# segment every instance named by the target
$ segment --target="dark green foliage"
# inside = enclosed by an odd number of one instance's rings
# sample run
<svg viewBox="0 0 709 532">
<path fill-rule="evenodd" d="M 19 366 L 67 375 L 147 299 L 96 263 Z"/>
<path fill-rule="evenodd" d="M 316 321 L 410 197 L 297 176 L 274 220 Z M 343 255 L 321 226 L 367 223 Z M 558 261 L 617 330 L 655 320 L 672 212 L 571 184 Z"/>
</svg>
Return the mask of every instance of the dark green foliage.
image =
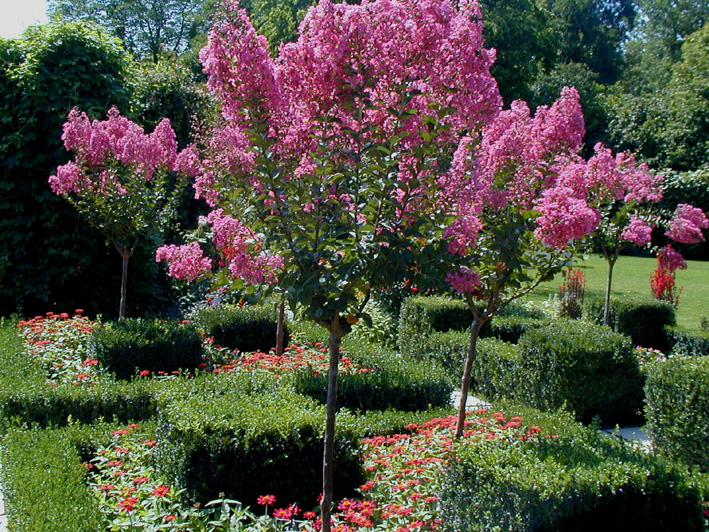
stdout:
<svg viewBox="0 0 709 532">
<path fill-rule="evenodd" d="M 555 410 L 566 404 L 569 410 L 575 412 L 577 419 L 588 421 L 597 416 L 609 423 L 638 413 L 642 405 L 642 391 L 643 381 L 630 339 L 606 327 L 575 320 L 559 321 L 528 331 L 519 342 L 520 355 L 519 362 L 514 369 L 517 374 L 514 397 L 524 404 L 545 410 Z"/>
<path fill-rule="evenodd" d="M 699 357 L 671 359 L 667 362 L 654 364 L 648 374 L 645 387 L 646 403 L 647 430 L 652 440 L 654 448 L 660 453 L 673 459 L 680 460 L 689 465 L 695 465 L 705 472 L 709 472 L 709 387 L 709 357 Z"/>
<path fill-rule="evenodd" d="M 119 379 L 129 379 L 137 374 L 138 370 L 148 370 L 152 373 L 163 372 L 167 374 L 181 370 L 194 370 L 202 361 L 203 350 L 201 336 L 194 325 L 169 321 L 133 319 L 125 319 L 107 324 L 94 330 L 90 342 L 90 348 L 103 367 L 109 370 Z"/>
<path fill-rule="evenodd" d="M 510 316 L 501 315 L 494 318 L 484 326 L 481 332 L 481 337 L 493 337 L 511 343 L 518 343 L 522 335 L 527 331 L 543 325 L 545 321 L 536 317 L 518 316 L 514 315 Z"/>
<path fill-rule="evenodd" d="M 90 426 L 80 425 L 54 430 L 25 429 L 14 427 L 8 429 L 0 455 L 3 466 L 0 475 L 9 529 L 19 531 L 46 532 L 94 532 L 105 529 L 97 498 L 92 494 L 84 479 L 87 470 L 82 465 L 89 457 L 89 452 L 98 446 L 97 442 L 108 440 L 110 431 L 119 427 L 96 424 Z"/>
<path fill-rule="evenodd" d="M 514 345 L 496 338 L 486 338 L 478 340 L 472 375 L 473 388 L 489 400 L 494 400 L 514 395 L 517 381 L 525 377 L 518 370 L 521 363 L 519 349 Z"/>
<path fill-rule="evenodd" d="M 105 237 L 87 227 L 64 199 L 52 193 L 47 180 L 58 165 L 69 160 L 61 140 L 62 126 L 70 110 L 77 105 L 94 117 L 102 115 L 113 105 L 127 109 L 129 93 L 125 81 L 130 63 L 118 44 L 87 24 L 66 24 L 34 28 L 20 40 L 10 41 L 0 40 L 0 122 L 0 270 L 0 315 L 7 315 L 18 310 L 26 315 L 40 314 L 50 310 L 61 312 L 79 307 L 92 312 L 112 310 L 117 306 L 120 266 L 116 253 L 104 245 Z M 134 291 L 136 302 L 141 297 Z M 140 277 L 138 268 L 132 273 Z"/>
<path fill-rule="evenodd" d="M 307 398 L 285 390 L 270 393 L 250 394 L 233 390 L 223 394 L 212 393 L 192 394 L 182 399 L 174 396 L 160 406 L 158 433 L 158 463 L 164 473 L 185 488 L 189 499 L 203 501 L 214 500 L 220 492 L 252 506 L 260 494 L 275 494 L 283 505 L 297 501 L 302 508 L 314 507 L 320 488 L 322 469 L 324 407 Z M 348 434 L 340 425 L 336 439 L 335 477 L 336 497 L 350 496 L 363 479 L 356 451 L 358 435 Z"/>
<path fill-rule="evenodd" d="M 635 346 L 649 347 L 665 351 L 669 348 L 666 328 L 676 325 L 676 315 L 674 307 L 668 303 L 653 299 L 611 298 L 611 326 L 614 331 L 630 336 Z M 585 306 L 587 315 L 598 323 L 603 323 L 603 301 L 599 299 L 587 301 Z"/>
<path fill-rule="evenodd" d="M 207 308 L 199 310 L 193 319 L 203 331 L 207 337 L 213 337 L 215 344 L 244 352 L 251 352 L 258 351 L 266 353 L 276 346 L 277 319 L 276 312 L 273 308 L 267 306 Z M 289 333 L 286 326 L 284 345 L 287 345 Z"/>
<path fill-rule="evenodd" d="M 669 342 L 671 345 L 671 350 L 674 355 L 689 356 L 705 356 L 709 355 L 709 333 L 706 329 L 698 332 L 688 332 L 671 326 L 667 331 Z"/>
<path fill-rule="evenodd" d="M 444 478 L 442 497 L 444 528 L 451 531 L 495 531 L 499 530 L 559 532 L 590 532 L 600 529 L 616 532 L 638 530 L 657 532 L 702 531 L 702 522 L 697 490 L 691 487 L 680 471 L 625 443 L 591 428 L 585 428 L 575 423 L 564 413 L 543 414 L 527 409 L 502 409 L 509 416 L 518 414 L 524 417 L 524 423 L 542 427 L 542 434 L 555 436 L 524 442 L 486 441 L 484 445 L 477 443 L 463 444 L 456 447 L 456 459 L 451 461 Z"/>
<path fill-rule="evenodd" d="M 443 406 L 449 403 L 452 386 L 450 380 L 441 366 L 435 363 L 418 361 L 392 352 L 379 346 L 357 341 L 346 337 L 344 343 L 345 351 L 343 355 L 351 358 L 354 363 L 373 370 L 368 373 L 346 374 L 340 373 L 338 388 L 338 406 L 357 411 L 393 409 L 407 411 L 427 410 L 433 406 Z M 301 371 L 294 376 L 294 385 L 297 392 L 314 398 L 322 403 L 326 402 L 327 384 L 327 374 L 315 375 L 310 371 Z"/>
<path fill-rule="evenodd" d="M 464 301 L 441 297 L 434 297 L 414 296 L 405 299 L 402 305 L 399 321 L 398 340 L 398 346 L 402 353 L 407 356 L 419 357 L 429 335 L 434 332 L 445 332 L 451 330 L 468 330 L 472 320 L 472 314 Z"/>
</svg>

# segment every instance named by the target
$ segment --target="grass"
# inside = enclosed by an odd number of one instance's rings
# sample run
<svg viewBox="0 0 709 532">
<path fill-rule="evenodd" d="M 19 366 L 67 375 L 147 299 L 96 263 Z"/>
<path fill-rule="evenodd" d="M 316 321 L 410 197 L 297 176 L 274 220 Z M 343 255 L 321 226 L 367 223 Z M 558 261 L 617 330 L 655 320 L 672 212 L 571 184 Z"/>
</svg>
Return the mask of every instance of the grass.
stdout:
<svg viewBox="0 0 709 532">
<path fill-rule="evenodd" d="M 703 261 L 687 261 L 688 269 L 677 272 L 677 285 L 683 287 L 677 312 L 677 325 L 688 331 L 700 331 L 700 316 L 709 316 L 709 262 Z M 650 277 L 656 266 L 656 258 L 621 256 L 615 265 L 611 292 L 613 296 L 652 297 L 649 281 Z M 601 257 L 594 255 L 575 260 L 575 267 L 583 269 L 587 280 L 586 297 L 604 297 L 608 267 L 606 261 Z M 541 285 L 529 298 L 538 302 L 559 293 L 559 287 L 562 283 L 562 276 L 558 275 L 554 280 Z"/>
</svg>

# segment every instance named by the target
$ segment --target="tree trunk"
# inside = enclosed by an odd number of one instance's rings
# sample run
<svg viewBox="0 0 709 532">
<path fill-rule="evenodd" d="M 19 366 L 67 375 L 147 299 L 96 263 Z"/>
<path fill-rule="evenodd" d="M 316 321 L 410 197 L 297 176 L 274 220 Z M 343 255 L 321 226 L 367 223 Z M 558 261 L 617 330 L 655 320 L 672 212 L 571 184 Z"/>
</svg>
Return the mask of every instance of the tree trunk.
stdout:
<svg viewBox="0 0 709 532">
<path fill-rule="evenodd" d="M 343 334 L 340 325 L 340 314 L 335 314 L 330 327 L 329 346 L 329 356 L 328 383 L 325 430 L 324 439 L 323 472 L 323 495 L 321 503 L 322 532 L 331 532 L 330 518 L 332 509 L 333 489 L 334 444 L 338 383 L 338 366 L 340 354 L 340 345 Z"/>
<path fill-rule="evenodd" d="M 126 308 L 127 290 L 127 282 L 128 266 L 128 262 L 132 254 L 127 252 L 124 247 L 121 254 L 122 258 L 122 267 L 121 284 L 120 295 L 119 314 L 118 319 L 121 320 L 125 317 Z"/>
<path fill-rule="evenodd" d="M 461 386 L 461 397 L 459 407 L 458 418 L 455 436 L 459 439 L 463 434 L 464 424 L 466 416 L 466 412 L 465 408 L 469 391 L 472 369 L 476 354 L 476 345 L 480 330 L 485 321 L 474 318 L 470 330 L 470 338 L 466 360 Z"/>
<path fill-rule="evenodd" d="M 282 356 L 284 351 L 284 335 L 285 301 L 282 299 L 279 305 L 279 309 L 277 325 L 277 329 L 276 356 Z"/>
<path fill-rule="evenodd" d="M 608 259 L 608 270 L 606 287 L 604 305 L 604 314 L 603 318 L 605 326 L 610 326 L 610 303 L 611 293 L 612 279 L 615 260 Z"/>
</svg>

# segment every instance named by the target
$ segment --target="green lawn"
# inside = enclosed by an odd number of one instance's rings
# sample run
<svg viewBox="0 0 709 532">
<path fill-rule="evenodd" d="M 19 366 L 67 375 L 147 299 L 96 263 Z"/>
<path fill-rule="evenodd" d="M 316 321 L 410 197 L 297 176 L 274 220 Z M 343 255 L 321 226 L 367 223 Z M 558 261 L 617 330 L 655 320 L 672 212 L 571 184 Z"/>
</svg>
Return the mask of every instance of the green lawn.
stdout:
<svg viewBox="0 0 709 532">
<path fill-rule="evenodd" d="M 701 261 L 687 261 L 687 270 L 677 272 L 677 284 L 683 287 L 677 312 L 678 326 L 688 330 L 700 330 L 700 316 L 709 316 L 709 262 Z M 619 296 L 652 297 L 649 281 L 650 276 L 656 265 L 656 259 L 626 256 L 621 256 L 614 269 L 612 295 Z M 607 263 L 601 257 L 593 255 L 584 260 L 576 259 L 576 267 L 583 269 L 587 280 L 587 296 L 604 296 L 607 273 Z M 559 274 L 553 281 L 543 284 L 529 297 L 533 300 L 545 300 L 551 295 L 559 293 L 559 287 L 562 283 L 562 278 Z"/>
</svg>

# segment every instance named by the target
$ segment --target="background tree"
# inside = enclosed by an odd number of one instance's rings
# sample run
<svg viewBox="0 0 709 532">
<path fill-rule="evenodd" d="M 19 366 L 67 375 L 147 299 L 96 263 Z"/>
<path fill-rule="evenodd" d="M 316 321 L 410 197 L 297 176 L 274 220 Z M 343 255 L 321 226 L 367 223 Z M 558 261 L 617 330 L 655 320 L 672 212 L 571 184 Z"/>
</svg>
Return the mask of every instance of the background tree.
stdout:
<svg viewBox="0 0 709 532">
<path fill-rule="evenodd" d="M 20 311 L 30 314 L 44 313 L 48 310 L 64 311 L 77 305 L 77 294 L 82 294 L 81 303 L 88 310 L 103 310 L 102 305 L 111 299 L 105 288 L 114 272 L 105 267 L 104 237 L 81 222 L 72 208 L 52 193 L 46 179 L 57 165 L 66 162 L 68 156 L 60 140 L 62 126 L 70 109 L 79 104 L 91 114 L 104 113 L 112 104 L 126 110 L 129 99 L 129 89 L 126 83 L 130 62 L 118 43 L 103 32 L 85 24 L 66 24 L 32 28 L 20 40 L 0 40 L 0 132 L 0 316 Z"/>
<path fill-rule="evenodd" d="M 445 0 L 373 2 L 360 6 L 323 2 L 308 12 L 297 41 L 283 46 L 276 61 L 269 56 L 265 37 L 257 35 L 246 13 L 231 2 L 213 29 L 203 56 L 209 87 L 221 103 L 224 126 L 214 131 L 195 189 L 215 208 L 206 218 L 223 265 L 240 284 L 277 286 L 291 304 L 301 307 L 305 316 L 328 329 L 330 354 L 323 470 L 322 530 L 329 530 L 333 492 L 332 475 L 340 341 L 352 322 L 366 317 L 362 311 L 372 289 L 404 279 L 410 268 L 426 260 L 417 253 L 428 235 L 425 222 L 434 210 L 439 159 L 450 153 L 462 131 L 474 131 L 498 113 L 502 102 L 489 69 L 493 56 L 483 47 L 480 11 L 474 2 L 463 2 L 458 9 Z M 181 247 L 167 246 L 158 250 L 158 259 L 168 259 L 171 275 L 189 279 L 207 273 L 211 265 L 195 242 Z"/>
<path fill-rule="evenodd" d="M 102 26 L 121 40 L 128 51 L 137 57 L 149 59 L 156 62 L 166 54 L 177 54 L 189 49 L 192 40 L 208 28 L 210 14 L 215 1 L 208 0 L 49 0 L 49 16 L 55 20 L 80 21 L 90 20 Z"/>
<path fill-rule="evenodd" d="M 175 209 L 185 183 L 178 175 L 182 173 L 196 174 L 198 159 L 191 147 L 178 153 L 175 134 L 166 118 L 147 136 L 139 126 L 119 114 L 117 108 L 111 108 L 106 121 L 90 121 L 87 115 L 75 109 L 71 111 L 62 136 L 65 147 L 75 153 L 74 160 L 57 168 L 57 173 L 49 178 L 52 191 L 68 199 L 92 227 L 101 231 L 115 247 L 122 259 L 120 294 L 119 320 L 125 316 L 126 307 L 128 263 L 135 251 L 139 239 L 152 232 L 160 232 L 175 215 Z"/>
</svg>

